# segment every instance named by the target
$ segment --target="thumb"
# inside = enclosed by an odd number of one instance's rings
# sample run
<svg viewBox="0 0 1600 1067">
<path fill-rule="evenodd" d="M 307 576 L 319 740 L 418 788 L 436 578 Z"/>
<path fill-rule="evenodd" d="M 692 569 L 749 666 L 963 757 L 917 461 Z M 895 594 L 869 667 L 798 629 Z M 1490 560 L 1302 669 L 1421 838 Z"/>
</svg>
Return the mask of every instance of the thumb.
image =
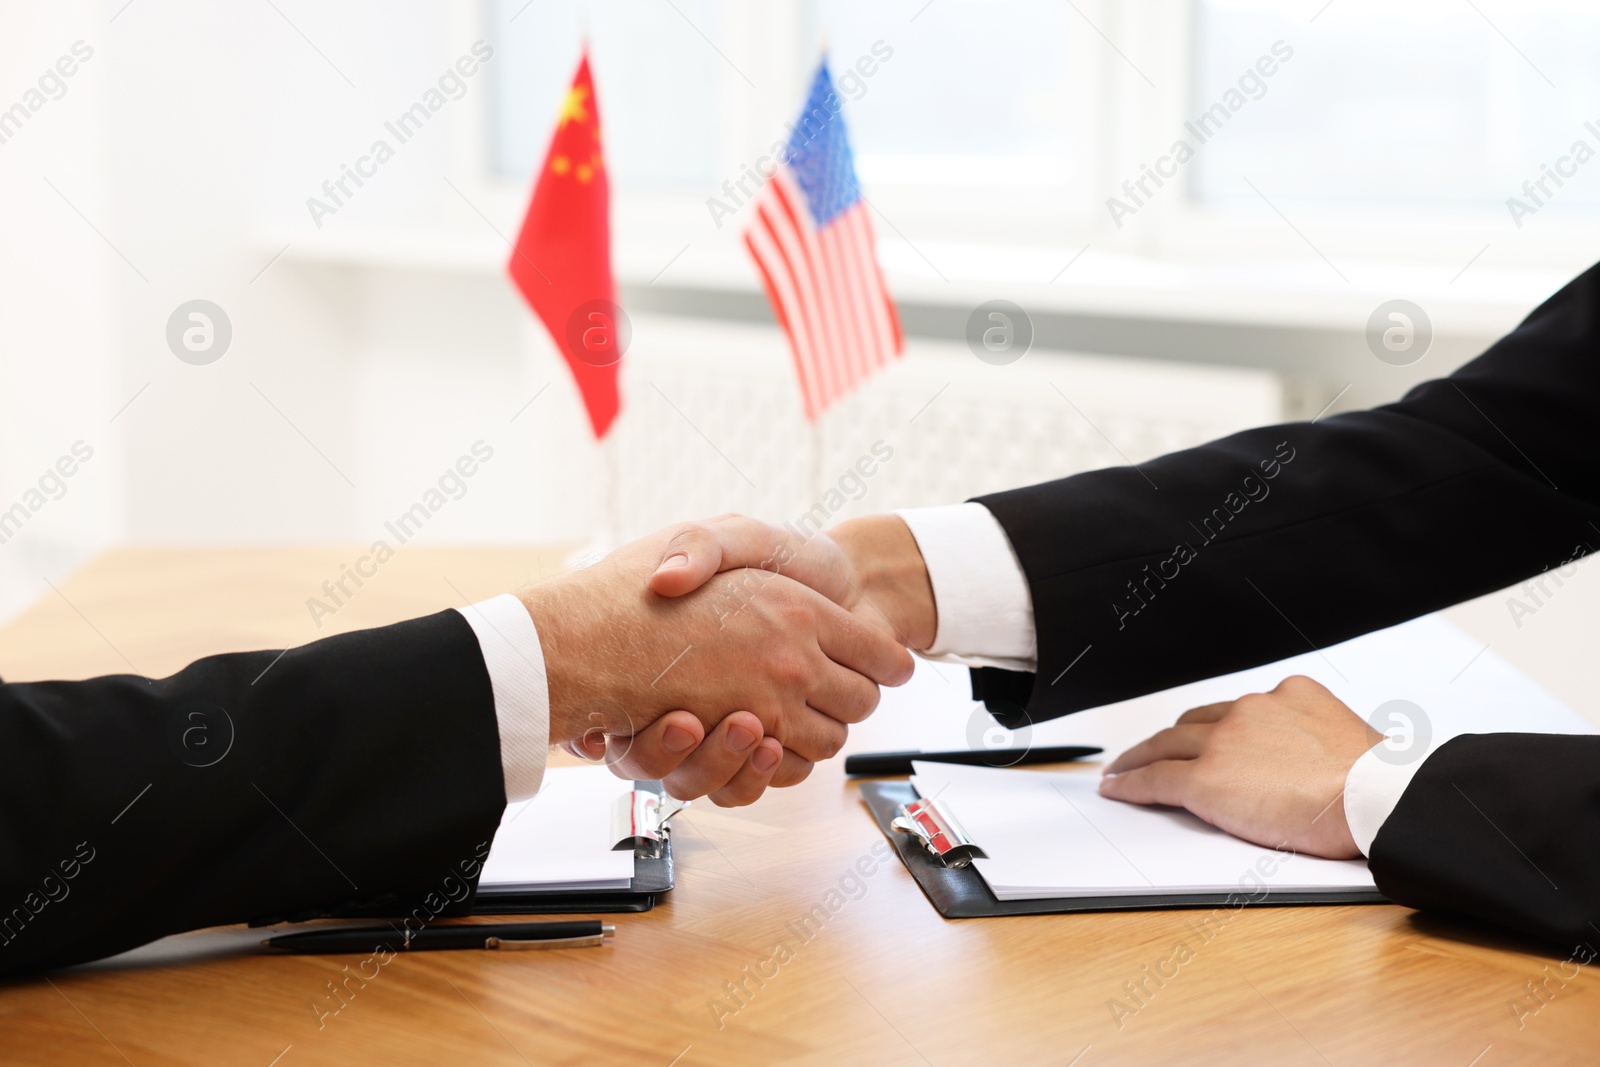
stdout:
<svg viewBox="0 0 1600 1067">
<path fill-rule="evenodd" d="M 670 537 L 662 553 L 662 560 L 648 582 L 652 591 L 663 596 L 680 596 L 699 588 L 720 571 L 749 567 L 782 574 L 807 585 L 836 603 L 845 603 L 851 590 L 848 561 L 834 540 L 820 535 L 804 540 L 790 531 L 756 519 L 737 515 L 729 515 L 681 526 Z"/>
<path fill-rule="evenodd" d="M 662 560 L 648 581 L 651 590 L 661 596 L 676 597 L 694 591 L 719 572 L 723 559 L 722 545 L 719 539 L 705 527 L 697 524 L 684 527 L 670 538 L 663 552 Z"/>
</svg>

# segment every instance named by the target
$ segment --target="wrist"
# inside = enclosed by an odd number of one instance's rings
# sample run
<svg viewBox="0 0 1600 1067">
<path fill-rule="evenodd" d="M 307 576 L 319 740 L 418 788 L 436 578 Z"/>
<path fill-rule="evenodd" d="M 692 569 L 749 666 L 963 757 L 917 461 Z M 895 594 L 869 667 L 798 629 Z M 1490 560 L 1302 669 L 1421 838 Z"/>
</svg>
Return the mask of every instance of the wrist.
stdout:
<svg viewBox="0 0 1600 1067">
<path fill-rule="evenodd" d="M 884 614 L 898 637 L 913 650 L 925 650 L 933 645 L 937 632 L 937 608 L 926 564 L 908 526 L 898 515 L 884 514 L 846 520 L 827 531 L 847 556 L 861 597 L 873 608 Z"/>
<path fill-rule="evenodd" d="M 632 733 L 626 726 L 619 728 L 616 720 L 626 717 L 618 704 L 607 696 L 612 690 L 602 657 L 593 655 L 593 642 L 584 638 L 583 620 L 586 616 L 583 598 L 573 596 L 560 578 L 521 590 L 518 596 L 538 632 L 544 658 L 549 710 L 549 740 L 552 745 L 578 740 L 598 729 L 608 733 Z M 590 654 L 584 654 L 585 644 Z"/>
<path fill-rule="evenodd" d="M 1364 856 L 1364 850 L 1356 840 L 1349 824 L 1344 802 L 1342 781 L 1339 791 L 1334 794 L 1336 800 L 1326 805 L 1326 813 L 1322 820 L 1327 823 L 1324 832 L 1327 838 L 1326 851 L 1319 853 L 1332 858 L 1358 858 Z"/>
<path fill-rule="evenodd" d="M 1318 813 L 1310 819 L 1310 853 L 1328 858 L 1345 859 L 1363 857 L 1370 839 L 1364 845 L 1350 819 L 1348 806 L 1352 798 L 1352 771 L 1373 745 L 1383 742 L 1384 735 L 1373 729 L 1329 694 L 1330 707 L 1341 709 L 1345 714 L 1338 716 L 1346 729 L 1326 735 L 1324 757 L 1304 769 L 1304 778 L 1309 794 L 1303 806 L 1306 811 L 1316 809 Z"/>
</svg>

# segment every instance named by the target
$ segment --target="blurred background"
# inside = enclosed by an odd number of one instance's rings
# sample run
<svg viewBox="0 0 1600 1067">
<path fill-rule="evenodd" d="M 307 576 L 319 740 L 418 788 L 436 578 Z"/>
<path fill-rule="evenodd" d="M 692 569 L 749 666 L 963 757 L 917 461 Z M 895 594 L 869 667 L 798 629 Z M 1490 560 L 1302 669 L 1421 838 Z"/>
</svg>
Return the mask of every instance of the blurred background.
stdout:
<svg viewBox="0 0 1600 1067">
<path fill-rule="evenodd" d="M 1158 454 L 1250 425 L 1380 403 L 1471 358 L 1600 250 L 1600 168 L 1575 146 L 1600 149 L 1600 12 L 1575 0 L 1294 0 L 385 0 L 39 0 L 0 7 L 0 511 L 22 499 L 65 454 L 92 452 L 0 545 L 0 620 L 12 615 L 101 549 L 112 546 L 371 542 L 479 441 L 494 455 L 418 536 L 427 543 L 578 543 L 728 509 L 793 520 L 879 441 L 894 454 L 833 516 L 929 503 Z M 788 130 L 824 46 L 838 75 L 869 55 L 875 72 L 839 83 L 884 266 L 907 333 L 907 359 L 808 428 L 788 355 L 740 238 L 745 216 L 723 217 L 710 205 Z M 613 256 L 633 334 L 615 440 L 595 446 L 566 367 L 505 276 L 505 263 L 585 36 L 590 47 L 613 186 Z M 481 40 L 493 57 L 332 214 L 312 215 L 314 198 Z M 1000 298 L 1025 310 L 1033 346 L 1003 366 L 976 359 L 964 338 L 975 308 Z M 166 340 L 173 310 L 199 298 L 221 307 L 232 329 L 228 350 L 208 366 L 180 362 Z M 1426 312 L 1424 354 L 1402 365 L 1376 357 L 1365 332 L 1375 308 L 1403 298 Z"/>
</svg>

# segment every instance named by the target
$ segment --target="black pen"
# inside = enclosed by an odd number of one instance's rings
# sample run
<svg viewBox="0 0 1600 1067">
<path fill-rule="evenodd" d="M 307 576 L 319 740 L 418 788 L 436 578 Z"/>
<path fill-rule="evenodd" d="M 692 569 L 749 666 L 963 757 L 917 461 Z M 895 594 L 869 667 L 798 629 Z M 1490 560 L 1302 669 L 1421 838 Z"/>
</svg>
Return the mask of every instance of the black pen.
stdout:
<svg viewBox="0 0 1600 1067">
<path fill-rule="evenodd" d="M 264 947 L 292 953 L 370 953 L 386 947 L 392 952 L 446 949 L 545 949 L 600 946 L 615 935 L 615 926 L 596 920 L 495 924 L 467 924 L 429 927 L 414 931 L 392 925 L 380 926 L 328 928 L 277 936 L 260 942 Z"/>
<path fill-rule="evenodd" d="M 911 751 L 855 754 L 846 757 L 844 770 L 847 775 L 885 775 L 908 774 L 913 772 L 912 760 L 996 767 L 1007 767 L 1071 761 L 1100 754 L 1103 748 L 1090 746 L 1043 746 L 1028 748 L 1003 748 L 938 752 Z"/>
</svg>

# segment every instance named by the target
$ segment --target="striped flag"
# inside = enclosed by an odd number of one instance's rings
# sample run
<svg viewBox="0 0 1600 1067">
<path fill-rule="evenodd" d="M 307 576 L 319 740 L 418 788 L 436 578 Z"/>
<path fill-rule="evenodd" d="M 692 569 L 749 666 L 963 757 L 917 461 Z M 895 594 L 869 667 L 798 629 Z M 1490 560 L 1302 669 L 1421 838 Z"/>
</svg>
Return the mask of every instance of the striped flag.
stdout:
<svg viewBox="0 0 1600 1067">
<path fill-rule="evenodd" d="M 904 350 L 898 316 L 877 262 L 868 206 L 862 199 L 837 95 L 824 58 L 816 74 L 799 121 L 778 155 L 779 165 L 757 199 L 755 213 L 744 237 L 777 318 L 789 341 L 799 377 L 805 414 L 811 421 Z"/>
</svg>

